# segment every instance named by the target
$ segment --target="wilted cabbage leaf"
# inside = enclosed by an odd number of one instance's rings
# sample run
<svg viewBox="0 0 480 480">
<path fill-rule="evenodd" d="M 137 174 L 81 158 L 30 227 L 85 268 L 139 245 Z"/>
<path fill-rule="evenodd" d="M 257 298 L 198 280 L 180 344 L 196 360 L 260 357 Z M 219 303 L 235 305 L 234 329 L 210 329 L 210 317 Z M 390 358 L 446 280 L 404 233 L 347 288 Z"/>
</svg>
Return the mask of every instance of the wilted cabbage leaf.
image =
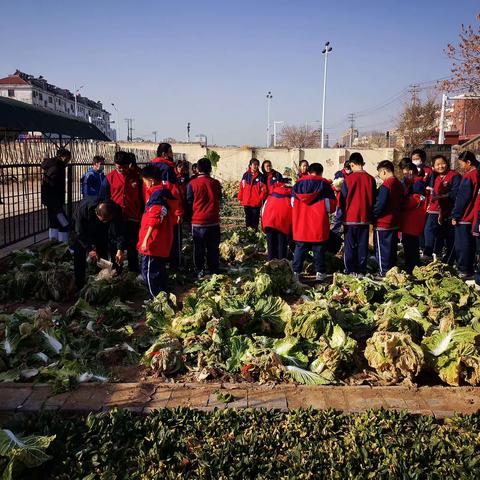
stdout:
<svg viewBox="0 0 480 480">
<path fill-rule="evenodd" d="M 421 347 L 413 342 L 409 334 L 394 332 L 375 332 L 371 338 L 367 340 L 367 345 L 364 354 L 370 366 L 375 369 L 380 378 L 387 384 L 394 384 L 404 380 L 412 381 L 414 377 L 419 374 L 424 362 L 424 355 Z"/>
</svg>

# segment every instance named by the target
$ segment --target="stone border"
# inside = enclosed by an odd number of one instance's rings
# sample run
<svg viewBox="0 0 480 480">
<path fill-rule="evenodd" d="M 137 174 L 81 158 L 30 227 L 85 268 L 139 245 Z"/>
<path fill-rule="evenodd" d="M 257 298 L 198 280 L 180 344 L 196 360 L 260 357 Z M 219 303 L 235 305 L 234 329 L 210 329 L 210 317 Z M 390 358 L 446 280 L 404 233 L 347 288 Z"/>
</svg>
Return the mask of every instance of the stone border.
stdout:
<svg viewBox="0 0 480 480">
<path fill-rule="evenodd" d="M 360 412 L 370 409 L 383 408 L 387 410 L 404 410 L 414 414 L 432 415 L 438 418 L 450 417 L 457 413 L 462 414 L 471 414 L 480 410 L 480 387 L 429 387 L 411 388 L 399 386 L 383 387 L 357 386 L 358 387 L 280 385 L 268 386 L 253 384 L 195 384 L 179 383 L 171 384 L 159 383 L 93 383 L 80 385 L 77 389 L 59 394 L 54 394 L 50 385 L 41 385 L 6 383 L 0 386 L 0 414 L 27 413 L 46 411 L 60 411 L 66 413 L 84 413 L 105 411 L 115 408 L 127 409 L 139 413 L 148 413 L 154 410 L 164 408 L 189 407 L 205 411 L 229 408 L 260 408 L 284 410 L 301 408 L 332 409 L 347 412 Z M 216 390 L 231 394 L 233 398 L 229 403 L 222 403 L 217 397 Z"/>
</svg>

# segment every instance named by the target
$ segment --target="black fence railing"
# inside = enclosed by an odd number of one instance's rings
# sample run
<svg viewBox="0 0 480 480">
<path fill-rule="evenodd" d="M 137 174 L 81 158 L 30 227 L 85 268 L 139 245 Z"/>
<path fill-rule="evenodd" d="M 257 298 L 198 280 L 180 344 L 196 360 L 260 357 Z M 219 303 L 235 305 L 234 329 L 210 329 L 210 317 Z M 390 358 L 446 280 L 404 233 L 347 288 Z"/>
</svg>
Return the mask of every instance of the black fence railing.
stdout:
<svg viewBox="0 0 480 480">
<path fill-rule="evenodd" d="M 27 164 L 20 164 L 0 165 L 0 249 L 9 246 L 26 239 L 40 235 L 48 229 L 48 222 L 46 209 L 41 202 L 41 188 L 42 170 L 39 163 L 31 163 Z M 89 165 L 73 163 L 67 166 L 66 177 L 66 194 L 65 203 L 67 216 L 72 219 L 76 206 L 82 197 L 81 188 L 81 177 L 88 170 Z M 105 165 L 106 174 L 113 169 L 113 165 Z M 31 238 L 33 244 L 36 238 Z"/>
</svg>

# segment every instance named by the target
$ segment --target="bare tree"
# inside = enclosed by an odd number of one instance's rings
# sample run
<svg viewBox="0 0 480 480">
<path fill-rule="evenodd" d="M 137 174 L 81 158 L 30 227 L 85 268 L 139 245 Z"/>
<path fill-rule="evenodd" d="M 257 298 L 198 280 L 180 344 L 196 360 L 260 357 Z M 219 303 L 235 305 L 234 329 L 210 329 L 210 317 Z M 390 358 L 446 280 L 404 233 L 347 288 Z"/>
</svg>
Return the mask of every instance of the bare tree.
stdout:
<svg viewBox="0 0 480 480">
<path fill-rule="evenodd" d="M 409 149 L 421 146 L 427 140 L 436 135 L 437 123 L 439 111 L 439 106 L 437 102 L 433 97 L 423 101 L 419 98 L 413 97 L 411 102 L 406 103 L 403 111 L 400 116 L 397 129 L 399 138 L 403 140 L 404 146 Z"/>
<path fill-rule="evenodd" d="M 441 85 L 445 91 L 456 91 L 461 90 L 476 95 L 480 95 L 480 25 L 475 28 L 470 25 L 466 26 L 462 24 L 458 45 L 448 44 L 445 52 L 452 62 L 452 78 L 444 81 Z M 476 18 L 480 23 L 480 13 Z"/>
<path fill-rule="evenodd" d="M 320 146 L 320 135 L 319 131 L 314 129 L 308 125 L 298 126 L 290 125 L 283 127 L 279 135 L 278 145 L 290 148 L 315 148 Z"/>
</svg>

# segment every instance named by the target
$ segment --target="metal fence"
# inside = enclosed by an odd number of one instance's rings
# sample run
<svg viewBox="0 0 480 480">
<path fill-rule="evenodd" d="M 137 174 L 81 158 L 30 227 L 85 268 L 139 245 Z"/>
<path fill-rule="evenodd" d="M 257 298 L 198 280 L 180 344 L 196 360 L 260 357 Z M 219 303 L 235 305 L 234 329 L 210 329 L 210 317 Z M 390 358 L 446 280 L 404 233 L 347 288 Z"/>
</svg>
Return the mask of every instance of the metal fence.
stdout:
<svg viewBox="0 0 480 480">
<path fill-rule="evenodd" d="M 0 249 L 31 237 L 35 237 L 48 229 L 48 222 L 46 209 L 41 202 L 41 186 L 42 170 L 39 162 L 28 164 L 0 165 Z M 82 199 L 81 186 L 81 177 L 88 169 L 89 165 L 74 163 L 68 165 L 66 171 L 66 213 L 70 220 L 73 216 L 76 205 Z M 113 169 L 113 165 L 105 165 L 106 174 Z"/>
</svg>

